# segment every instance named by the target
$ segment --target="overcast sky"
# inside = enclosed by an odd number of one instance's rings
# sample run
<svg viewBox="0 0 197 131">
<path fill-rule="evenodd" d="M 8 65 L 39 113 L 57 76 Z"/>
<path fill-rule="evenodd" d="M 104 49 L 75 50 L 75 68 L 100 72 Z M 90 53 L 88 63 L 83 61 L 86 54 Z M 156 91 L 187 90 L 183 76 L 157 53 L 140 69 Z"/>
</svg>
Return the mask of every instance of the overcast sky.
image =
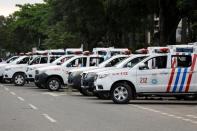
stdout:
<svg viewBox="0 0 197 131">
<path fill-rule="evenodd" d="M 17 4 L 33 3 L 40 3 L 44 1 L 42 0 L 0 0 L 0 15 L 2 15 L 7 16 L 17 10 L 18 9 L 14 6 Z"/>
</svg>

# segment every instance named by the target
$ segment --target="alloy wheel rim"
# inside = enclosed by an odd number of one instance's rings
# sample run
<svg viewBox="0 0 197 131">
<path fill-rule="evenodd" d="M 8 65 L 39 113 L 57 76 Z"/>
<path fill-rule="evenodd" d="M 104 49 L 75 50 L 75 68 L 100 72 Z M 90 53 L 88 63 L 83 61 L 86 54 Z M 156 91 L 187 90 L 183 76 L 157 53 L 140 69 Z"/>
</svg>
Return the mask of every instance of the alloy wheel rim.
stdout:
<svg viewBox="0 0 197 131">
<path fill-rule="evenodd" d="M 114 98 L 119 101 L 123 101 L 127 99 L 128 97 L 128 92 L 126 88 L 122 86 L 120 86 L 116 88 L 113 93 L 114 94 Z"/>
<path fill-rule="evenodd" d="M 59 82 L 57 80 L 53 80 L 49 82 L 49 85 L 50 89 L 55 90 L 59 88 Z"/>
<path fill-rule="evenodd" d="M 18 84 L 22 84 L 24 81 L 24 77 L 21 75 L 17 75 L 15 78 L 15 83 Z"/>
</svg>

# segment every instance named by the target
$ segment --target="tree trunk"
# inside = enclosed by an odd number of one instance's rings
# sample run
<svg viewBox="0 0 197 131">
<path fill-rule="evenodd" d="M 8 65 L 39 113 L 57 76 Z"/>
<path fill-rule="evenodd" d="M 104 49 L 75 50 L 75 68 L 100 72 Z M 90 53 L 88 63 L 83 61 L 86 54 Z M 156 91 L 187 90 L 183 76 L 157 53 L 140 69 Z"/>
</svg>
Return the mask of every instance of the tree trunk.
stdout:
<svg viewBox="0 0 197 131">
<path fill-rule="evenodd" d="M 176 0 L 160 0 L 160 18 L 160 45 L 163 46 L 171 44 L 175 44 L 176 40 L 176 31 L 178 24 L 181 19 L 180 13 L 176 6 Z"/>
<path fill-rule="evenodd" d="M 181 38 L 181 43 L 186 43 L 187 41 L 187 32 L 186 34 L 187 28 L 187 19 L 185 16 L 182 20 L 182 25 Z"/>
</svg>

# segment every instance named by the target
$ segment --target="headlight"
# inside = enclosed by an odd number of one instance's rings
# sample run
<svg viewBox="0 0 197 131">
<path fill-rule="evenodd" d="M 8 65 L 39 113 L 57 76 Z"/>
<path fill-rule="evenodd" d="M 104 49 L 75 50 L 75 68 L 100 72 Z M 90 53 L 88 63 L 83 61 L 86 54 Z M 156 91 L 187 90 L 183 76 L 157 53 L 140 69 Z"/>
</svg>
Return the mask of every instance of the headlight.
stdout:
<svg viewBox="0 0 197 131">
<path fill-rule="evenodd" d="M 11 70 L 11 68 L 6 68 L 5 71 L 7 71 Z"/>
<path fill-rule="evenodd" d="M 39 74 L 39 70 L 36 70 L 35 73 L 37 76 Z"/>
<path fill-rule="evenodd" d="M 98 75 L 98 78 L 101 79 L 106 77 L 110 74 L 102 74 Z"/>
<path fill-rule="evenodd" d="M 72 72 L 68 72 L 68 76 L 71 77 L 73 76 L 73 73 Z"/>
<path fill-rule="evenodd" d="M 94 81 L 96 81 L 98 77 L 97 73 L 94 77 Z"/>
</svg>

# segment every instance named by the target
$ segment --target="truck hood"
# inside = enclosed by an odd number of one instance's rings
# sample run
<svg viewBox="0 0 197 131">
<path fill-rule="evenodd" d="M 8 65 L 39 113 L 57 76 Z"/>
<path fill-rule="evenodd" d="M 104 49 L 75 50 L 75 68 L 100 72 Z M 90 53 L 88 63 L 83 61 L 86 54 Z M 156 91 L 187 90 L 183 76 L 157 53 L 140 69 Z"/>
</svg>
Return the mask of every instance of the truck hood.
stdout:
<svg viewBox="0 0 197 131">
<path fill-rule="evenodd" d="M 7 65 L 6 68 L 23 68 L 29 66 L 27 64 L 24 64 L 20 65 Z"/>
<path fill-rule="evenodd" d="M 117 68 L 115 67 L 106 67 L 102 68 L 93 69 L 89 70 L 83 72 L 85 73 L 96 73 L 108 70 L 112 70 Z"/>
<path fill-rule="evenodd" d="M 51 64 L 36 64 L 34 65 L 30 65 L 27 67 L 34 69 L 45 67 L 51 66 Z"/>
<path fill-rule="evenodd" d="M 61 70 L 63 68 L 61 66 L 53 65 L 45 67 L 41 68 L 38 68 L 39 71 L 54 70 Z"/>
<path fill-rule="evenodd" d="M 8 66 L 6 65 L 10 65 L 6 63 L 1 63 L 0 65 L 0 69 L 2 67 Z"/>
<path fill-rule="evenodd" d="M 128 74 L 128 73 L 130 69 L 128 68 L 116 68 L 112 69 L 104 70 L 96 73 L 99 75 L 100 74 L 108 74 L 119 75 L 122 74 L 120 75 L 124 74 L 122 75 Z"/>
<path fill-rule="evenodd" d="M 71 69 L 70 72 L 80 72 L 87 71 L 95 69 L 96 69 L 100 68 L 95 66 L 93 67 L 83 67 L 75 69 Z"/>
</svg>

